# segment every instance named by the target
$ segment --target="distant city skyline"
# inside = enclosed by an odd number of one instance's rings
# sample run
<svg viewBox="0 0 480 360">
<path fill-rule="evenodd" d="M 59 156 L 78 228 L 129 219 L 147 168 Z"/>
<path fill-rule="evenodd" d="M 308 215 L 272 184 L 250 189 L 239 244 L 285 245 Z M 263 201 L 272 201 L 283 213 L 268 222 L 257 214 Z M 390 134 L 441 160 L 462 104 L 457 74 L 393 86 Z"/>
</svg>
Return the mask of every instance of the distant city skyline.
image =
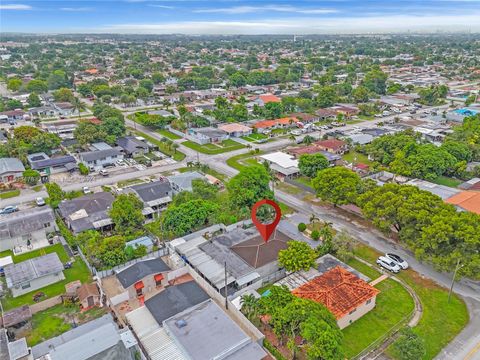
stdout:
<svg viewBox="0 0 480 360">
<path fill-rule="evenodd" d="M 175 1 L 157 0 L 104 0 L 100 1 L 58 0 L 2 0 L 0 4 L 0 32 L 50 33 L 112 33 L 135 34 L 252 34 L 336 34 L 406 32 L 480 32 L 480 0 L 431 0 L 417 1 L 403 0 L 383 1 L 369 0 L 363 1 L 341 0 L 319 1 L 310 0 L 290 1 L 267 1 L 179 0 Z"/>
</svg>

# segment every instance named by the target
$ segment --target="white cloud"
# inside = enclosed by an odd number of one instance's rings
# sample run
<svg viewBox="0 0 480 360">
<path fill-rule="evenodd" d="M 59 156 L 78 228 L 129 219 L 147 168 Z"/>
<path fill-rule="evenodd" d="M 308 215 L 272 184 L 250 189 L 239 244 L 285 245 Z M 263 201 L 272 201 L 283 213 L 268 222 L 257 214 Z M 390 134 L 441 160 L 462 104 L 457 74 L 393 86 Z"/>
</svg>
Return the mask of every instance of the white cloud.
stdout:
<svg viewBox="0 0 480 360">
<path fill-rule="evenodd" d="M 94 10 L 92 9 L 94 8 L 86 7 L 64 7 L 59 9 L 62 11 L 73 12 L 86 12 Z"/>
<path fill-rule="evenodd" d="M 179 33 L 184 34 L 273 34 L 326 34 L 344 33 L 348 34 L 361 33 L 382 33 L 411 31 L 415 32 L 454 31 L 470 31 L 480 32 L 479 12 L 465 15 L 425 15 L 421 16 L 407 15 L 388 15 L 364 17 L 339 17 L 331 18 L 313 17 L 290 19 L 270 19 L 251 21 L 193 21 L 146 24 L 137 24 L 131 23 L 106 25 L 102 28 L 88 31 L 112 32 L 120 33 L 165 34 Z"/>
<path fill-rule="evenodd" d="M 32 10 L 32 8 L 30 5 L 20 4 L 0 4 L 0 10 Z"/>
<path fill-rule="evenodd" d="M 172 6 L 162 5 L 153 4 L 149 4 L 148 6 L 153 7 L 165 9 L 173 9 L 176 7 Z"/>
<path fill-rule="evenodd" d="M 301 13 L 306 14 L 320 14 L 335 13 L 339 11 L 332 9 L 306 8 L 304 7 L 296 7 L 288 5 L 266 5 L 264 6 L 240 6 L 225 8 L 217 8 L 201 9 L 193 10 L 193 12 L 198 13 L 213 13 L 236 14 L 243 14 L 268 11 L 279 12 Z"/>
</svg>

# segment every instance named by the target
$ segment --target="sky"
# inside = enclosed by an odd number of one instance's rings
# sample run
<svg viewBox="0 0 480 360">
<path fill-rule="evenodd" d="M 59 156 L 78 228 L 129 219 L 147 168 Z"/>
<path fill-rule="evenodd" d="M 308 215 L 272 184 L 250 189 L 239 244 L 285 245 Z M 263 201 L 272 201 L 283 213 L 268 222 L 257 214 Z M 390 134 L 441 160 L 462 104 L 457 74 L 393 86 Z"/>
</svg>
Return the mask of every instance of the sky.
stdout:
<svg viewBox="0 0 480 360">
<path fill-rule="evenodd" d="M 0 0 L 0 32 L 55 33 L 87 33 L 182 34 L 319 34 L 413 32 L 480 32 L 480 0 L 383 0 L 332 0 L 328 1 L 306 0 L 251 1 L 233 0 L 104 0 L 95 1 L 83 0 Z"/>
</svg>

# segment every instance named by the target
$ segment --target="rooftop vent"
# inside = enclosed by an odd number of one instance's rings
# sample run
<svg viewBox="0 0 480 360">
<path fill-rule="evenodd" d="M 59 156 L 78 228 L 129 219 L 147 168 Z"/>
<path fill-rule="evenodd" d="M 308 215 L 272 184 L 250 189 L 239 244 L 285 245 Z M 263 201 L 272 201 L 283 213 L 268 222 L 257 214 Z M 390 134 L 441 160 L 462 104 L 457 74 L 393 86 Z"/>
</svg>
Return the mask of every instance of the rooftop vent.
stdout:
<svg viewBox="0 0 480 360">
<path fill-rule="evenodd" d="M 177 320 L 175 323 L 175 324 L 177 327 L 178 328 L 182 328 L 186 326 L 187 324 L 187 322 L 183 319 L 179 319 L 181 320 Z"/>
</svg>

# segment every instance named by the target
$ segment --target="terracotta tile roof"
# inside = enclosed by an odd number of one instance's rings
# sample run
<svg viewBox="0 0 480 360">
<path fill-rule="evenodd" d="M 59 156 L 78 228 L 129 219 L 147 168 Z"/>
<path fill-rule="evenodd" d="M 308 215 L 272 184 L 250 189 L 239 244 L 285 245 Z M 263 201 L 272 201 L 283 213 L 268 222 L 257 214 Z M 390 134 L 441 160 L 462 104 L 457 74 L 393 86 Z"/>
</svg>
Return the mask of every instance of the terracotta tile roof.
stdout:
<svg viewBox="0 0 480 360">
<path fill-rule="evenodd" d="M 445 200 L 445 202 L 460 207 L 465 210 L 478 214 L 480 214 L 480 192 L 472 191 L 463 191 Z"/>
<path fill-rule="evenodd" d="M 288 149 L 287 152 L 294 155 L 310 154 L 314 154 L 323 151 L 316 146 L 314 145 L 309 145 L 307 146 L 306 146 L 295 148 Z"/>
<path fill-rule="evenodd" d="M 275 122 L 276 120 L 278 124 L 287 125 L 288 125 L 292 122 L 295 123 L 300 121 L 297 118 L 293 117 L 285 117 L 283 118 L 275 119 Z"/>
<path fill-rule="evenodd" d="M 92 75 L 95 74 L 99 73 L 98 72 L 98 69 L 94 68 L 89 68 L 91 69 L 86 69 L 85 72 Z"/>
<path fill-rule="evenodd" d="M 247 132 L 251 130 L 249 127 L 241 124 L 235 123 L 229 123 L 231 124 L 227 124 L 219 125 L 218 128 L 228 133 L 237 132 Z"/>
<path fill-rule="evenodd" d="M 298 297 L 309 299 L 323 304 L 335 316 L 337 320 L 343 317 L 370 299 L 376 296 L 380 291 L 340 266 L 336 267 L 296 289 L 291 292 Z"/>
<path fill-rule="evenodd" d="M 281 99 L 276 96 L 271 94 L 266 94 L 268 95 L 260 95 L 259 98 L 260 99 L 266 104 L 266 103 L 275 102 L 281 102 Z"/>
<path fill-rule="evenodd" d="M 314 143 L 317 146 L 319 146 L 324 148 L 328 148 L 333 150 L 337 150 L 341 148 L 342 146 L 346 145 L 346 142 L 340 140 L 334 139 L 327 139 L 329 140 L 324 140 L 318 141 Z"/>
<path fill-rule="evenodd" d="M 252 126 L 255 128 L 268 128 L 273 127 L 277 125 L 277 122 L 274 120 L 265 120 L 257 122 Z"/>
</svg>

